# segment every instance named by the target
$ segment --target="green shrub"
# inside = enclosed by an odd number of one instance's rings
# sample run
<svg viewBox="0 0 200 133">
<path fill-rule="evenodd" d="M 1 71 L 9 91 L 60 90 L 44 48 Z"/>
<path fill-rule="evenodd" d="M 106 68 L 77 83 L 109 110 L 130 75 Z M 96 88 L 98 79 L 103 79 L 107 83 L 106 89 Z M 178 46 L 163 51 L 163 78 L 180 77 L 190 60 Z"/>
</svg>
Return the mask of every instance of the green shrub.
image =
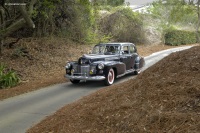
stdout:
<svg viewBox="0 0 200 133">
<path fill-rule="evenodd" d="M 196 33 L 191 31 L 186 31 L 176 30 L 172 30 L 174 31 L 170 31 L 165 34 L 165 44 L 175 46 L 187 44 L 191 44 L 196 43 Z"/>
<path fill-rule="evenodd" d="M 5 65 L 2 65 L 1 63 L 0 68 L 0 89 L 3 89 L 4 88 L 16 86 L 19 82 L 19 79 L 16 73 L 13 71 L 12 70 L 6 71 L 6 69 Z"/>
<path fill-rule="evenodd" d="M 119 8 L 115 8 L 115 12 L 110 14 L 109 14 L 101 19 L 98 24 L 98 32 L 99 30 L 101 34 L 102 33 L 107 36 L 111 36 L 112 37 L 112 41 L 123 42 L 129 42 L 138 43 L 142 43 L 144 39 L 143 25 L 142 18 L 141 14 L 134 12 L 129 8 L 117 7 Z"/>
</svg>

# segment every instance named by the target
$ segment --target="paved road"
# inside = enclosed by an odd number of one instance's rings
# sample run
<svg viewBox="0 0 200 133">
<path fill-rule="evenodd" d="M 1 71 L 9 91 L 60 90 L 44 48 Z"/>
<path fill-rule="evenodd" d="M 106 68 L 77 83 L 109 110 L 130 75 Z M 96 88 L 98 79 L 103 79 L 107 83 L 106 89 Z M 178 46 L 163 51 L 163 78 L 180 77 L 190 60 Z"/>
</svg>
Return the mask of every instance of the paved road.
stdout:
<svg viewBox="0 0 200 133">
<path fill-rule="evenodd" d="M 104 86 L 102 82 L 87 82 L 85 83 L 83 82 L 77 85 L 73 85 L 70 83 L 65 83 L 56 85 L 49 87 L 44 88 L 40 90 L 32 92 L 11 98 L 1 101 L 0 102 L 0 133 L 23 133 L 32 126 L 40 121 L 47 116 L 55 112 L 55 111 L 69 103 L 70 103 L 84 96 L 94 92 L 99 89 L 103 88 Z M 144 69 L 144 70 L 163 58 L 173 52 L 190 48 L 191 47 L 181 47 L 183 48 L 178 48 L 167 50 L 152 54 L 152 55 L 145 57 L 146 65 Z M 117 79 L 115 83 L 119 83 L 129 79 L 131 78 L 135 78 L 136 76 L 127 75 L 127 76 Z"/>
</svg>

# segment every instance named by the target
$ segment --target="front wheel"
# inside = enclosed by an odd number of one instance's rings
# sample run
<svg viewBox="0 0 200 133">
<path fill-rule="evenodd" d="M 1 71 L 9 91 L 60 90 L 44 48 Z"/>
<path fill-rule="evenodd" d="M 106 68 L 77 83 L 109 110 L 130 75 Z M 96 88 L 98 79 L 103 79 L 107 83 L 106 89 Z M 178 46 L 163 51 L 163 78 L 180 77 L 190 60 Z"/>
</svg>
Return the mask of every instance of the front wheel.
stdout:
<svg viewBox="0 0 200 133">
<path fill-rule="evenodd" d="M 114 83 L 115 75 L 114 70 L 112 68 L 110 69 L 109 70 L 106 77 L 105 81 L 105 85 L 107 85 L 108 86 L 113 84 Z"/>
<path fill-rule="evenodd" d="M 76 80 L 70 79 L 71 83 L 76 84 L 77 84 L 81 81 L 80 80 Z"/>
</svg>

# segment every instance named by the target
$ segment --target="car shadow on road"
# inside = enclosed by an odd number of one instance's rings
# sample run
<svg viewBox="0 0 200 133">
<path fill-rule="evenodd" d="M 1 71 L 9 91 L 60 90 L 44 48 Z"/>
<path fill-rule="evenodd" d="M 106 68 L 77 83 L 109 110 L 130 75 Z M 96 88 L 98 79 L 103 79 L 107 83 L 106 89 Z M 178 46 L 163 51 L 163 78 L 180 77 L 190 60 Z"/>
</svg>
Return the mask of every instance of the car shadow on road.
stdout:
<svg viewBox="0 0 200 133">
<path fill-rule="evenodd" d="M 77 84 L 72 84 L 70 81 L 67 85 L 67 87 L 75 89 L 82 88 L 87 89 L 85 88 L 90 89 L 105 88 L 109 87 L 104 85 L 104 81 L 88 81 L 84 82 L 86 81 L 81 81 L 81 82 Z M 137 77 L 137 76 L 132 74 L 128 74 L 124 76 L 116 79 L 115 80 L 113 85 L 115 85 L 121 83 L 130 79 L 133 79 Z"/>
</svg>

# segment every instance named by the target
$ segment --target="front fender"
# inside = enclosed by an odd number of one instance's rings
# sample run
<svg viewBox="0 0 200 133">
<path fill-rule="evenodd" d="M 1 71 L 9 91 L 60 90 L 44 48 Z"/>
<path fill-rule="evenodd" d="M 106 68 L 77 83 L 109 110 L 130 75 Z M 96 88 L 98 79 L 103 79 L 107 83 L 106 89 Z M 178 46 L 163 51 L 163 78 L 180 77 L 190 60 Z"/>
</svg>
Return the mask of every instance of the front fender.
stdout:
<svg viewBox="0 0 200 133">
<path fill-rule="evenodd" d="M 105 76 L 111 68 L 113 68 L 115 72 L 115 76 L 117 76 L 125 73 L 126 69 L 126 65 L 124 63 L 120 62 L 117 62 L 114 61 L 110 62 L 106 62 L 105 61 L 104 66 L 105 64 L 104 71 Z"/>
</svg>

